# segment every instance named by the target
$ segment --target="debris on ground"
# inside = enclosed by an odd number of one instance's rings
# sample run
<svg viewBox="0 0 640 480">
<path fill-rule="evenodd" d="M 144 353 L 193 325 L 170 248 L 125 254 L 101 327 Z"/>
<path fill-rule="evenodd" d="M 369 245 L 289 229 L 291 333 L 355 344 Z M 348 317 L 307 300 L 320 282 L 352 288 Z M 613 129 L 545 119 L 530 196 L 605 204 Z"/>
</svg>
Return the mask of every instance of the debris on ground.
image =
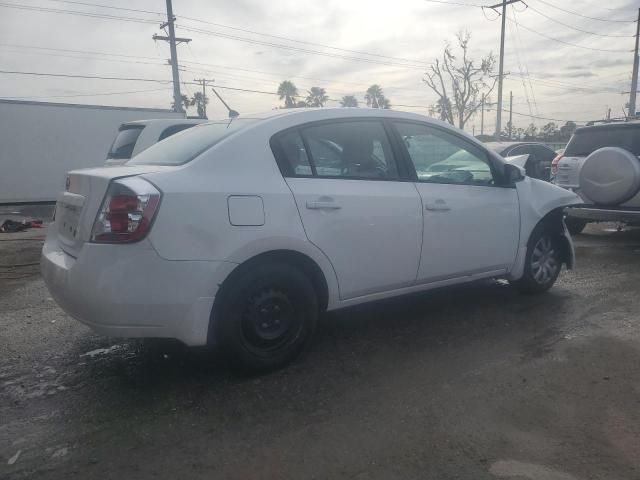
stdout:
<svg viewBox="0 0 640 480">
<path fill-rule="evenodd" d="M 43 228 L 43 224 L 42 220 L 20 221 L 15 221 L 10 219 L 6 219 L 0 226 L 0 233 L 14 233 L 24 231 L 31 228 Z"/>
</svg>

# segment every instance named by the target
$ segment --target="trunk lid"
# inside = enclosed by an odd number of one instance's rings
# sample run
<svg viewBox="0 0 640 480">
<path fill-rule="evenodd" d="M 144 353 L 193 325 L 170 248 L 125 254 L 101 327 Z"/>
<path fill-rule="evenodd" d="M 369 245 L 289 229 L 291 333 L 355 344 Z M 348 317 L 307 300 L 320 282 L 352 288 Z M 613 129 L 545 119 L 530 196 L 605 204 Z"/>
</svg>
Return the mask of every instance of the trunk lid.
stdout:
<svg viewBox="0 0 640 480">
<path fill-rule="evenodd" d="M 58 239 L 62 249 L 68 254 L 77 257 L 84 243 L 89 240 L 94 221 L 99 210 L 110 182 L 115 179 L 174 169 L 173 167 L 146 165 L 144 166 L 134 166 L 110 167 L 77 170 L 68 172 L 66 182 L 66 190 L 60 193 L 57 200 L 54 229 L 56 227 Z"/>
</svg>

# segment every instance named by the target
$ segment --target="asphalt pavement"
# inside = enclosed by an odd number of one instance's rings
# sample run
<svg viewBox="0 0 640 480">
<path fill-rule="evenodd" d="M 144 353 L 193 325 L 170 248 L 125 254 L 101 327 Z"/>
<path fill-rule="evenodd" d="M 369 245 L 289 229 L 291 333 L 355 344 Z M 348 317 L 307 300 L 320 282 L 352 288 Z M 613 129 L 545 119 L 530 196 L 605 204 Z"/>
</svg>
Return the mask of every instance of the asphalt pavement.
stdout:
<svg viewBox="0 0 640 480">
<path fill-rule="evenodd" d="M 640 229 L 616 230 L 614 225 L 597 225 L 576 236 L 577 270 L 562 273 L 557 285 L 548 294 L 522 297 L 504 282 L 487 282 L 440 290 L 328 314 L 322 320 L 316 340 L 308 354 L 286 369 L 257 378 L 233 375 L 215 353 L 166 341 L 136 341 L 100 337 L 62 312 L 51 299 L 39 275 L 37 264 L 43 231 L 33 230 L 17 234 L 0 234 L 0 419 L 0 478 L 7 479 L 438 479 L 506 479 L 521 480 L 640 479 Z"/>
</svg>

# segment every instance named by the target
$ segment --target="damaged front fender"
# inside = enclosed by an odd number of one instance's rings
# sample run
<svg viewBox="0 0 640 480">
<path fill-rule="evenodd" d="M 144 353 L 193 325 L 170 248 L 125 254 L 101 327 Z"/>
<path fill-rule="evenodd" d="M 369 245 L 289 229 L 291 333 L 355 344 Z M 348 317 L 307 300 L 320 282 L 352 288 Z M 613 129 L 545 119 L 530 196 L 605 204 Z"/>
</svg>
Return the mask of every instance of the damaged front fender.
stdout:
<svg viewBox="0 0 640 480">
<path fill-rule="evenodd" d="M 563 208 L 583 204 L 582 200 L 577 194 L 544 181 L 526 177 L 521 181 L 515 184 L 519 200 L 521 222 L 519 247 L 516 262 L 509 276 L 510 279 L 515 280 L 521 277 L 524 271 L 524 266 L 529 238 L 535 227 L 544 219 L 548 219 L 553 227 L 557 229 L 559 235 L 562 239 L 565 250 L 564 255 L 564 261 L 568 268 L 573 268 L 575 256 L 572 241 L 563 221 Z"/>
</svg>

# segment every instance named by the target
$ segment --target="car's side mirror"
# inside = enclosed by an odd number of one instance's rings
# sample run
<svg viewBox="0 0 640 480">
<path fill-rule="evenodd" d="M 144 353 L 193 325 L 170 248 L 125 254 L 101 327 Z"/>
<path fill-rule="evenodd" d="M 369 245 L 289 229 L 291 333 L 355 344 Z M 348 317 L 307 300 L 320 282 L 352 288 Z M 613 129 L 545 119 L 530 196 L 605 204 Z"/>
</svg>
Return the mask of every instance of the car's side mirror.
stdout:
<svg viewBox="0 0 640 480">
<path fill-rule="evenodd" d="M 504 170 L 506 183 L 509 185 L 513 185 L 517 182 L 524 180 L 525 176 L 522 168 L 513 164 L 506 163 Z"/>
</svg>

